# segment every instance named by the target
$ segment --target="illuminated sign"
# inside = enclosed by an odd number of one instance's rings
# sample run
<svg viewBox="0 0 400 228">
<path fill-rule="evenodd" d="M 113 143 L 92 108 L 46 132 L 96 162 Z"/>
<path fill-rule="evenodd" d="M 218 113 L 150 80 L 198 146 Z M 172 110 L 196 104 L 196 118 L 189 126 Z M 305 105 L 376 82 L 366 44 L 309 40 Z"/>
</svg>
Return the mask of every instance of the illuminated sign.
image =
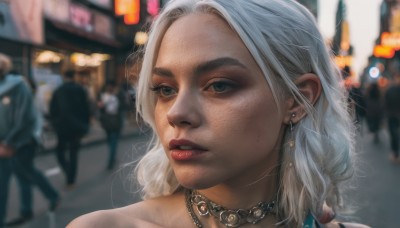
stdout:
<svg viewBox="0 0 400 228">
<path fill-rule="evenodd" d="M 375 57 L 382 58 L 392 58 L 395 54 L 395 49 L 392 48 L 392 47 L 380 45 L 376 45 L 374 48 L 373 53 Z"/>
<path fill-rule="evenodd" d="M 400 48 L 400 32 L 388 33 L 390 32 L 383 32 L 381 36 L 381 42 L 382 46 L 385 46 L 390 47 L 396 50 L 399 50 Z"/>
<path fill-rule="evenodd" d="M 93 17 L 92 12 L 88 9 L 82 6 L 70 3 L 70 20 L 73 25 L 79 28 L 81 28 L 88 32 L 94 31 L 93 30 Z"/>
<path fill-rule="evenodd" d="M 125 24 L 135 24 L 139 23 L 140 17 L 140 0 L 115 0 L 115 14 L 118 16 L 124 16 L 124 20 Z"/>
<path fill-rule="evenodd" d="M 124 23 L 129 25 L 134 24 L 138 24 L 140 19 L 140 14 L 138 13 L 134 13 L 136 14 L 128 14 L 124 15 Z"/>
<path fill-rule="evenodd" d="M 381 45 L 376 45 L 374 48 L 373 53 L 375 57 L 382 58 L 391 58 L 395 55 L 395 51 L 400 50 L 400 32 L 385 32 L 381 34 Z"/>
<path fill-rule="evenodd" d="M 131 14 L 135 12 L 136 11 L 140 11 L 134 8 L 138 8 L 138 4 L 140 7 L 140 3 L 137 3 L 140 1 L 134 0 L 115 0 L 115 14 L 118 16 L 126 15 L 127 14 Z"/>
<path fill-rule="evenodd" d="M 159 0 L 148 0 L 147 3 L 147 11 L 150 15 L 154 17 L 154 16 L 158 15 L 160 8 Z"/>
</svg>

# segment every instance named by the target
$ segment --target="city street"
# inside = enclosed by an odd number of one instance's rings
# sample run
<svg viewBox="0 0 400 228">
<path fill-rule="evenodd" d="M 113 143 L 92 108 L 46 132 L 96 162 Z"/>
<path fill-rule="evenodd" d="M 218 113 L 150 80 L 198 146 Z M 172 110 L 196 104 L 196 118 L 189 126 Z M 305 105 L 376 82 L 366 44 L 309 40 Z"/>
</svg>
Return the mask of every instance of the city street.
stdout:
<svg viewBox="0 0 400 228">
<path fill-rule="evenodd" d="M 132 167 L 110 172 L 105 170 L 107 151 L 105 144 L 98 144 L 81 149 L 77 188 L 67 191 L 64 186 L 64 178 L 57 168 L 55 157 L 53 154 L 44 155 L 37 158 L 36 163 L 41 170 L 45 170 L 51 181 L 62 193 L 63 199 L 59 208 L 54 215 L 47 214 L 47 202 L 36 188 L 35 190 L 35 219 L 21 228 L 63 227 L 74 218 L 82 214 L 97 210 L 114 208 L 123 206 L 139 200 L 139 195 L 135 190 L 135 185 L 129 179 Z M 386 131 L 382 129 L 380 143 L 375 145 L 372 141 L 372 135 L 364 132 L 363 136 L 359 138 L 357 145 L 359 149 L 358 159 L 359 163 L 357 172 L 358 180 L 347 200 L 354 203 L 356 213 L 349 220 L 363 223 L 375 228 L 393 228 L 400 227 L 400 200 L 400 165 L 391 164 L 388 158 L 389 154 L 388 135 Z M 119 158 L 120 162 L 134 161 L 143 153 L 146 137 L 142 135 L 137 135 L 133 137 L 123 139 L 120 143 Z M 18 198 L 15 180 L 13 180 L 9 205 L 9 218 L 17 217 L 18 207 Z"/>
<path fill-rule="evenodd" d="M 62 197 L 62 201 L 59 208 L 52 216 L 47 213 L 48 203 L 39 190 L 35 188 L 34 202 L 35 214 L 35 219 L 31 222 L 20 227 L 44 228 L 49 227 L 64 227 L 73 219 L 78 216 L 95 210 L 108 209 L 127 205 L 138 200 L 138 194 L 134 193 L 135 189 L 129 180 L 129 175 L 132 171 L 132 167 L 127 167 L 110 171 L 106 171 L 106 165 L 108 153 L 107 148 L 105 144 L 98 144 L 82 148 L 80 153 L 77 183 L 75 188 L 69 190 L 65 188 L 65 182 L 64 177 L 57 165 L 55 154 L 48 154 L 36 157 L 36 167 L 44 171 L 56 188 L 60 190 Z M 147 135 L 143 134 L 124 138 L 120 141 L 118 159 L 119 162 L 135 161 L 143 151 Z M 14 178 L 11 183 L 8 214 L 7 218 L 10 219 L 18 216 L 18 189 Z"/>
</svg>

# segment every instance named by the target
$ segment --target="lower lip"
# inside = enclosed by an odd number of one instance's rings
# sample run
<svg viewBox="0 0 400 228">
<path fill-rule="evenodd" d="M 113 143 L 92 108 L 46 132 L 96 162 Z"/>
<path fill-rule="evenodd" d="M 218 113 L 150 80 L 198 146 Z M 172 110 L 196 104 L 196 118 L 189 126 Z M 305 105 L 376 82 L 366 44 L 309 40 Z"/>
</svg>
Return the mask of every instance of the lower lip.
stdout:
<svg viewBox="0 0 400 228">
<path fill-rule="evenodd" d="M 177 161 L 187 161 L 192 160 L 196 158 L 202 154 L 204 153 L 204 151 L 192 150 L 174 150 L 172 151 L 171 152 L 171 158 Z"/>
</svg>

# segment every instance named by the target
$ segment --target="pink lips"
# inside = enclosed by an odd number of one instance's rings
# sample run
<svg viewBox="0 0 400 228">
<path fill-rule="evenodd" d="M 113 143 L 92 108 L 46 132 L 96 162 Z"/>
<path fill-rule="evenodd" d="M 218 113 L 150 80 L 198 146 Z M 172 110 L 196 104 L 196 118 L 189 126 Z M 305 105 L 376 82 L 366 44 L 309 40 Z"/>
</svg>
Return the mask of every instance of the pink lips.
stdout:
<svg viewBox="0 0 400 228">
<path fill-rule="evenodd" d="M 201 154 L 208 150 L 207 149 L 188 140 L 182 139 L 173 139 L 175 140 L 171 140 L 169 144 L 169 148 L 171 152 L 171 158 L 177 161 L 185 161 L 192 160 L 199 156 Z"/>
</svg>

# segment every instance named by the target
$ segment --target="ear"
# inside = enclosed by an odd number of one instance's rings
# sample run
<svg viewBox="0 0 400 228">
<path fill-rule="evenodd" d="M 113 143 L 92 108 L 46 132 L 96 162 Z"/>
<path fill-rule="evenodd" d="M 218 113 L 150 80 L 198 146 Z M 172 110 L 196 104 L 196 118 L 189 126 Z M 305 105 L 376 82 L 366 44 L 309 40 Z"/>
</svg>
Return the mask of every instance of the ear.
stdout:
<svg viewBox="0 0 400 228">
<path fill-rule="evenodd" d="M 320 80 L 317 75 L 312 73 L 308 73 L 302 75 L 294 82 L 298 88 L 299 91 L 304 97 L 309 104 L 313 106 L 316 102 L 320 96 L 322 89 Z M 289 122 L 296 123 L 306 116 L 305 105 L 303 104 L 299 104 L 293 97 L 289 97 L 286 101 L 286 114 L 284 120 L 284 122 L 288 124 Z"/>
</svg>

